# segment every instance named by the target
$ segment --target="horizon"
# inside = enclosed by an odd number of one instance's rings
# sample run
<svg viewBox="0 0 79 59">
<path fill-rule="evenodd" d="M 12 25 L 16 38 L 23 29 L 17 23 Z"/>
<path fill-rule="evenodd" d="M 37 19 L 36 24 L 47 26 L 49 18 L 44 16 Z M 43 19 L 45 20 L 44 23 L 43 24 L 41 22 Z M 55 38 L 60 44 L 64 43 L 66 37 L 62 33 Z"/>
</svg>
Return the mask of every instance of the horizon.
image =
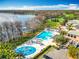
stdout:
<svg viewBox="0 0 79 59">
<path fill-rule="evenodd" d="M 45 0 L 0 0 L 0 10 L 79 10 L 79 4 L 78 0 L 73 1 L 75 0 L 62 0 L 64 1 L 60 0 L 49 0 L 51 1 Z"/>
</svg>

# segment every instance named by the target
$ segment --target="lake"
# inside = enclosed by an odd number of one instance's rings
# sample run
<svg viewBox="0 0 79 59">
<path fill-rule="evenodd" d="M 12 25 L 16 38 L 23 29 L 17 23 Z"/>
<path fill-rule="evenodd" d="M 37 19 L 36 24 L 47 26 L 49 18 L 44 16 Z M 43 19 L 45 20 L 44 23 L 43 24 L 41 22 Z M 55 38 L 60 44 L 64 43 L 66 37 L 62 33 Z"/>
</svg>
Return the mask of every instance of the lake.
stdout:
<svg viewBox="0 0 79 59">
<path fill-rule="evenodd" d="M 30 19 L 31 19 L 35 17 L 35 15 L 28 15 L 18 14 L 14 14 L 4 13 L 0 13 L 0 23 L 7 21 L 6 22 L 12 21 L 11 22 L 15 21 L 19 21 L 24 22 L 29 20 Z"/>
</svg>

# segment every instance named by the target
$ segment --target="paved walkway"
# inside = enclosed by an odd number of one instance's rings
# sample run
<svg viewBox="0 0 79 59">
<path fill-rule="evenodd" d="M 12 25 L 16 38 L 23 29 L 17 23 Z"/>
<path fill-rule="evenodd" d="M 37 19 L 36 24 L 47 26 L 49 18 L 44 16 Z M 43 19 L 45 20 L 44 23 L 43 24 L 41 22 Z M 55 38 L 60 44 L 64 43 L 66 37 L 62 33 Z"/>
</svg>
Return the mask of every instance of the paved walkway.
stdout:
<svg viewBox="0 0 79 59">
<path fill-rule="evenodd" d="M 51 59 L 68 59 L 67 53 L 67 49 L 62 49 L 58 50 L 54 49 L 56 50 L 51 50 L 50 52 L 46 54 L 48 56 L 53 58 Z"/>
</svg>

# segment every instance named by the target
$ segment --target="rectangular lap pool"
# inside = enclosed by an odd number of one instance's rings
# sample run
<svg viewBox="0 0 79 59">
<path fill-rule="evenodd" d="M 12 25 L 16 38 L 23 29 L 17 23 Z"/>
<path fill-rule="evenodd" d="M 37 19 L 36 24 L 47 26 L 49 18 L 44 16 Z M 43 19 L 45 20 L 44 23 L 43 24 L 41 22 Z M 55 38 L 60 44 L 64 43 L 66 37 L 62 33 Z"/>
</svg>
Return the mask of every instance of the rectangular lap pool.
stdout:
<svg viewBox="0 0 79 59">
<path fill-rule="evenodd" d="M 43 40 L 47 40 L 55 35 L 51 32 L 49 31 L 43 31 L 43 32 L 39 34 L 36 38 L 39 38 Z"/>
</svg>

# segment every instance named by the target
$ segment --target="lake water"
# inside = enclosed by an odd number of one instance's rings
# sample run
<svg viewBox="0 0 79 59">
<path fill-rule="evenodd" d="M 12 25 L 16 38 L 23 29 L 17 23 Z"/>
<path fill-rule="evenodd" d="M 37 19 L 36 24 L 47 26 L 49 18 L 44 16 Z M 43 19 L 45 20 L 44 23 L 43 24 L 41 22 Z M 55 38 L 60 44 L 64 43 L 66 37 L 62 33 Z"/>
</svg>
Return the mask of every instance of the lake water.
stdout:
<svg viewBox="0 0 79 59">
<path fill-rule="evenodd" d="M 21 22 L 28 21 L 30 19 L 34 18 L 36 16 L 34 15 L 15 15 L 19 21 L 23 21 Z"/>
<path fill-rule="evenodd" d="M 19 21 L 24 22 L 35 17 L 35 15 L 24 15 L 20 14 L 22 15 L 18 14 L 12 14 L 4 13 L 0 13 L 0 23 L 7 21 L 7 22 L 12 21 L 12 22 L 15 21 Z"/>
</svg>

